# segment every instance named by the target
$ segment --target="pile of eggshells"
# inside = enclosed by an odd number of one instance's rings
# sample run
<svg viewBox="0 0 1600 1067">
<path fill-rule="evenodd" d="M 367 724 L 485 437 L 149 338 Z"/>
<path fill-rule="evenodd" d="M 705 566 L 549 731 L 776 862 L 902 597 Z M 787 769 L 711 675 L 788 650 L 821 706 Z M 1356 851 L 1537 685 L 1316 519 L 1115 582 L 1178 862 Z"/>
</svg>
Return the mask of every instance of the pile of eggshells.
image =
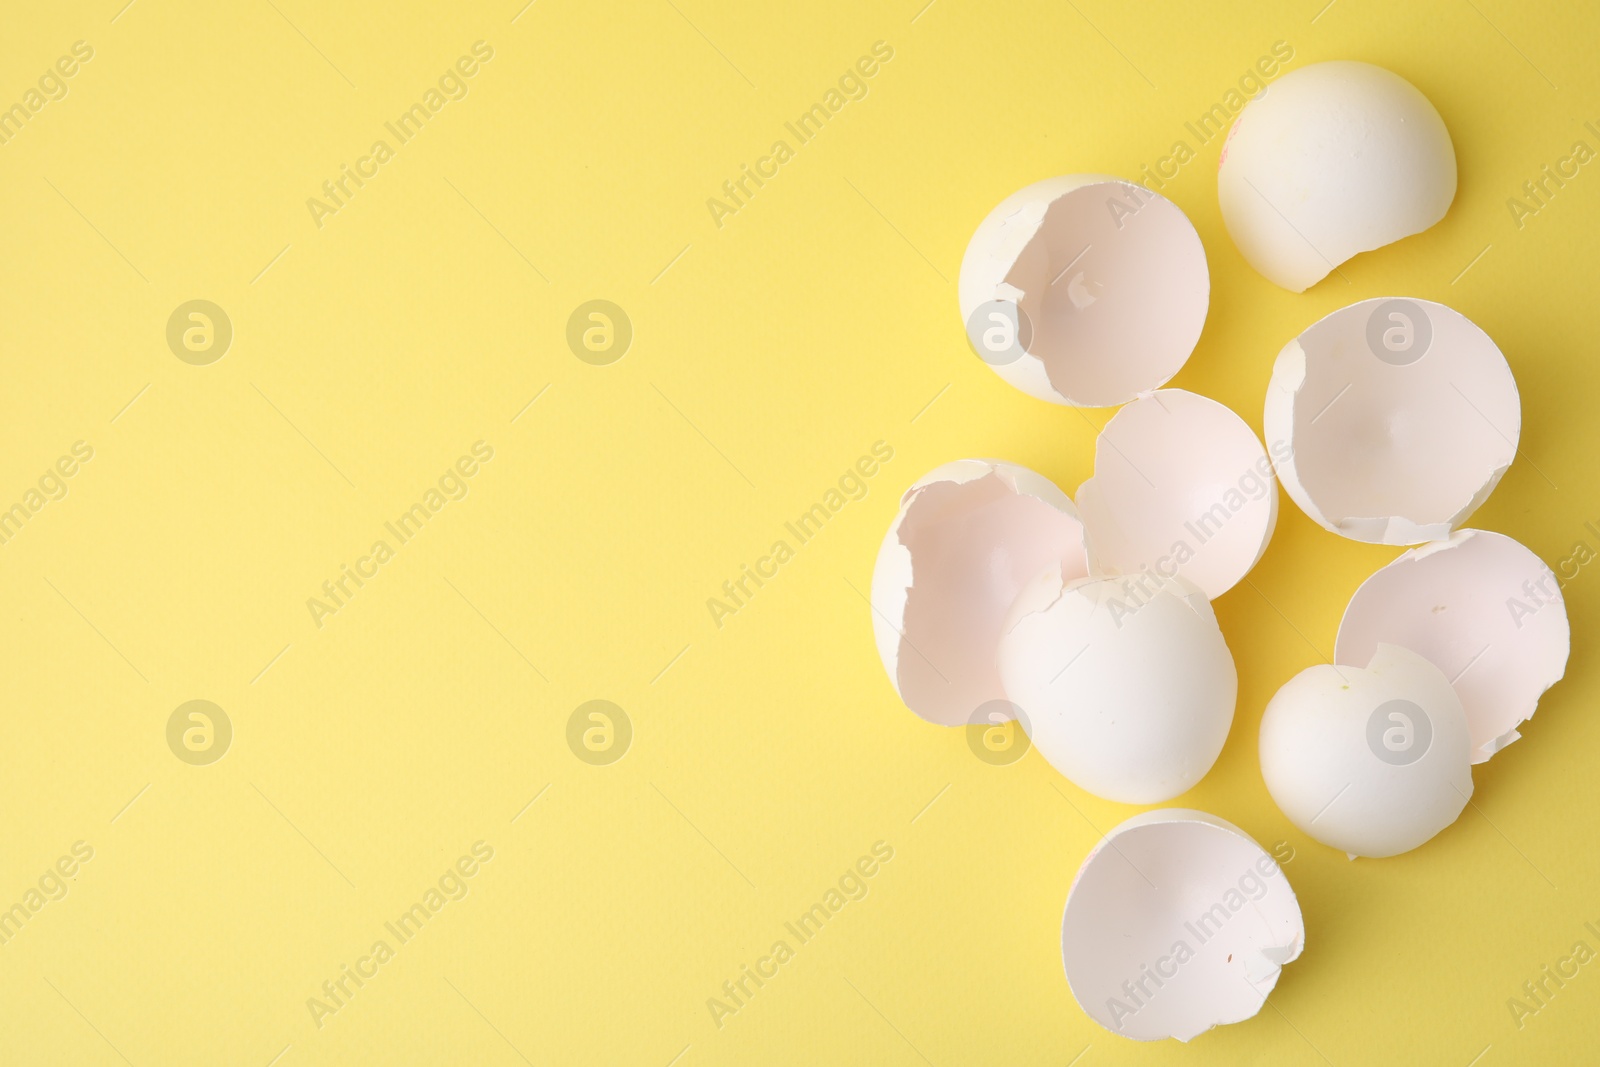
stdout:
<svg viewBox="0 0 1600 1067">
<path fill-rule="evenodd" d="M 1040 473 L 996 459 L 964 459 L 936 468 L 908 489 L 876 562 L 871 597 L 878 650 L 901 699 L 926 721 L 981 730 L 1015 719 L 1048 763 L 1085 791 L 1124 804 L 1159 805 L 1195 786 L 1220 756 L 1235 714 L 1237 667 L 1209 602 L 1242 580 L 1263 555 L 1275 527 L 1278 482 L 1305 513 L 1330 532 L 1370 544 L 1417 545 L 1362 583 L 1343 614 L 1333 664 L 1311 667 L 1285 683 L 1264 710 L 1258 743 L 1262 774 L 1272 799 L 1304 834 L 1355 857 L 1389 857 L 1421 846 L 1459 817 L 1473 790 L 1471 768 L 1507 746 L 1566 667 L 1570 634 L 1554 573 L 1511 537 L 1462 527 L 1516 457 L 1521 407 L 1510 367 L 1490 337 L 1457 311 L 1423 298 L 1364 299 L 1316 321 L 1279 351 L 1266 392 L 1263 443 L 1230 408 L 1192 392 L 1162 387 L 1190 357 L 1207 315 L 1210 283 L 1202 241 L 1180 208 L 1148 188 L 1111 177 L 1078 175 L 1041 181 L 1007 198 L 978 225 L 961 266 L 958 297 L 973 348 L 1007 381 L 1043 401 L 1082 407 L 1121 406 L 1097 438 L 1093 473 L 1072 498 Z M 1172 808 L 1138 814 L 1107 833 L 1085 860 L 1068 893 L 1061 933 L 1067 983 L 1085 1012 L 1108 1029 L 1135 1039 L 1180 1038 L 1254 1016 L 1305 939 L 1299 903 L 1274 859 L 1241 829 L 1205 812 Z M 1301 293 L 1353 256 L 1425 230 L 1444 217 L 1456 190 L 1451 138 L 1432 103 L 1399 75 L 1361 62 L 1325 62 L 1287 74 L 1244 107 L 1227 138 L 1217 176 L 1223 221 L 1244 258 L 1274 284 Z"/>
</svg>

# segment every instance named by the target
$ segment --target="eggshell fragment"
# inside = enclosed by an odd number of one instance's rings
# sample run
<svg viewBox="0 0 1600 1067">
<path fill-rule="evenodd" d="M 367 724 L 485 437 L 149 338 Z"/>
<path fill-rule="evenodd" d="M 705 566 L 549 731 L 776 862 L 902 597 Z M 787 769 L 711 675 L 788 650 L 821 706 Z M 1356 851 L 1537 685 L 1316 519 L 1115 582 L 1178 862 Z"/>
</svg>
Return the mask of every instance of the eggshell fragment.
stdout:
<svg viewBox="0 0 1600 1067">
<path fill-rule="evenodd" d="M 1263 425 L 1282 486 L 1308 516 L 1329 530 L 1365 542 L 1404 545 L 1445 538 L 1486 499 L 1516 455 L 1521 423 L 1519 393 L 1506 360 L 1486 334 L 1468 319 L 1443 304 L 1412 298 L 1374 298 L 1347 306 L 1324 317 L 1283 348 L 1276 360 L 1266 397 Z"/>
<path fill-rule="evenodd" d="M 938 467 L 908 489 L 882 545 L 873 576 L 871 596 L 875 637 L 885 668 L 902 699 L 919 717 L 945 725 L 965 725 L 984 704 L 1004 698 L 995 657 L 1002 627 L 1019 590 L 1046 566 L 1074 578 L 1089 573 L 1081 522 L 1072 501 L 1054 483 L 1025 467 L 993 460 L 962 460 Z"/>
<path fill-rule="evenodd" d="M 1183 366 L 1200 336 L 1209 302 L 1209 279 L 1204 250 L 1195 229 L 1177 205 L 1140 185 L 1101 175 L 1074 175 L 1038 181 L 1004 200 L 980 223 L 965 252 L 958 287 L 960 309 L 976 351 L 1007 381 L 1031 395 L 1058 404 L 1099 407 L 1120 404 L 1165 383 Z"/>
<path fill-rule="evenodd" d="M 1065 973 L 1074 997 L 1089 1016 L 1108 1030 L 1137 1040 L 1190 1039 L 1218 1025 L 1253 1018 L 1275 986 L 1282 967 L 1302 954 L 1305 927 L 1295 893 L 1273 858 L 1239 828 L 1206 812 L 1165 808 L 1132 817 L 1111 830 L 1086 857 L 1069 892 L 1063 917 L 1062 950 Z"/>
<path fill-rule="evenodd" d="M 1336 663 L 1365 663 L 1381 643 L 1399 645 L 1427 658 L 1450 679 L 1462 701 L 1471 740 L 1471 762 L 1480 763 L 1520 737 L 1517 727 L 1533 715 L 1541 694 L 1564 675 L 1570 647 L 1569 622 L 1557 577 L 1538 557 L 1511 537 L 1479 530 L 1460 530 L 1448 540 L 1409 551 L 1368 578 L 1356 591 L 1341 620 L 1335 652 Z"/>
<path fill-rule="evenodd" d="M 1456 820 L 1472 794 L 1468 728 L 1460 700 L 1443 673 L 1420 655 L 1395 645 L 1379 644 L 1367 667 L 1321 665 L 1302 671 L 1277 691 L 1264 712 L 1260 732 L 1260 764 L 1267 789 L 1284 814 L 1304 833 L 1351 856 L 1388 857 L 1418 847 Z"/>
<path fill-rule="evenodd" d="M 1235 709 L 1238 673 L 1206 596 L 1179 578 L 1161 584 L 1148 576 L 1063 582 L 1060 571 L 1043 573 L 1019 594 L 1000 644 L 999 669 L 1007 699 L 1021 709 L 1031 740 L 1048 762 L 1082 789 L 1114 801 L 1143 804 L 1167 801 L 1192 787 L 1208 772 L 1223 748 Z"/>
<path fill-rule="evenodd" d="M 1274 529 L 1277 510 L 1276 482 L 1270 460 L 1257 437 L 1235 413 L 1220 403 L 1187 391 L 1168 388 L 1140 398 L 1120 409 L 1101 432 L 1096 445 L 1094 476 L 1080 486 L 1075 498 L 1086 528 L 1086 538 L 1100 574 L 1152 573 L 1160 579 L 1180 575 L 1213 599 L 1235 585 L 1260 560 Z"/>
<path fill-rule="evenodd" d="M 1244 108 L 1231 129 L 1219 163 L 1218 194 L 1225 226 L 1245 259 L 1268 280 L 1295 293 L 1306 290 L 1351 257 L 1428 229 L 1445 215 L 1456 193 L 1457 175 L 1453 145 L 1443 121 L 1429 100 L 1405 79 L 1385 69 L 1358 61 L 1316 63 L 1284 75 Z"/>
</svg>

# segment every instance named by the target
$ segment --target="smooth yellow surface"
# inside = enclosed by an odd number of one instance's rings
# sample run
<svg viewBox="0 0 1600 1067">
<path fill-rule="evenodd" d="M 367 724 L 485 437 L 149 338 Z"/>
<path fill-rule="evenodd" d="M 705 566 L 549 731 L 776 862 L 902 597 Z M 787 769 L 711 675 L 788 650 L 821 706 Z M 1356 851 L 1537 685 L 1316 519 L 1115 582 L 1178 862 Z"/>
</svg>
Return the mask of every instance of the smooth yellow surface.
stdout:
<svg viewBox="0 0 1600 1067">
<path fill-rule="evenodd" d="M 0 948 L 1 1061 L 22 1064 L 753 1064 L 1558 1063 L 1592 1058 L 1600 963 L 1591 963 L 1518 1028 L 1506 1002 L 1600 927 L 1600 726 L 1590 649 L 1600 580 L 1580 568 L 1565 589 L 1576 639 L 1572 667 L 1515 746 L 1477 770 L 1474 802 L 1456 825 L 1413 855 L 1353 864 L 1291 828 L 1263 791 L 1254 738 L 1265 701 L 1292 673 L 1329 657 L 1342 607 L 1362 578 L 1398 553 L 1326 534 L 1284 498 L 1276 540 L 1251 578 L 1216 603 L 1242 682 L 1233 733 L 1215 770 L 1180 802 L 1230 818 L 1268 847 L 1287 842 L 1309 942 L 1257 1019 L 1181 1044 L 1137 1045 L 1099 1029 L 1074 1005 L 1061 972 L 1058 923 L 1069 880 L 1099 834 L 1136 810 L 1082 794 L 1036 755 L 997 769 L 901 707 L 880 668 L 862 595 L 900 491 L 932 466 L 971 454 L 1021 461 L 1076 489 L 1108 411 L 1077 412 L 1028 399 L 973 357 L 957 314 L 954 281 L 972 227 L 1004 195 L 1043 176 L 1091 170 L 1135 177 L 1184 138 L 1198 152 L 1163 189 L 1199 228 L 1212 268 L 1212 307 L 1199 348 L 1174 383 L 1230 404 L 1256 428 L 1273 355 L 1306 324 L 1355 299 L 1403 293 L 1458 307 L 1502 345 L 1523 393 L 1523 453 L 1473 524 L 1516 536 L 1554 566 L 1582 542 L 1600 552 L 1595 403 L 1600 163 L 1590 163 L 1519 227 L 1506 202 L 1581 140 L 1600 150 L 1596 12 L 1558 3 L 1109 4 L 738 4 L 685 0 L 315 4 L 304 0 L 110 0 L 11 7 L 0 35 L 0 105 L 19 100 L 79 40 L 94 54 L 0 151 L 1 507 L 17 502 L 80 440 L 94 453 L 0 550 L 8 713 L 0 753 L 0 907 L 19 901 L 80 840 L 94 856 Z M 1461 189 L 1445 221 L 1295 296 L 1245 266 L 1221 226 L 1213 180 L 1219 142 L 1198 146 L 1185 129 L 1281 40 L 1301 65 L 1348 57 L 1390 66 L 1430 96 L 1455 137 Z M 740 1009 L 717 1022 L 707 1005 L 879 841 L 894 857 Z M 494 451 L 452 500 L 319 627 L 307 605 L 480 440 Z M 894 456 L 720 628 L 706 606 L 880 440 Z M 307 205 L 480 40 L 494 56 L 320 228 Z M 591 366 L 567 349 L 567 317 L 592 298 L 625 308 L 635 335 L 619 363 Z M 191 298 L 220 304 L 235 332 L 222 360 L 195 367 L 168 350 L 166 320 Z M 575 707 L 612 700 L 633 723 L 631 750 L 609 767 L 580 762 L 565 740 Z M 221 761 L 193 767 L 167 747 L 168 717 L 190 699 L 224 708 L 235 734 Z M 881 40 L 893 54 L 809 144 L 785 130 Z M 481 840 L 494 854 L 407 944 L 385 930 Z M 706 201 L 782 138 L 794 155 L 719 227 Z M 394 954 L 332 1015 L 306 1005 L 382 939 Z"/>
</svg>

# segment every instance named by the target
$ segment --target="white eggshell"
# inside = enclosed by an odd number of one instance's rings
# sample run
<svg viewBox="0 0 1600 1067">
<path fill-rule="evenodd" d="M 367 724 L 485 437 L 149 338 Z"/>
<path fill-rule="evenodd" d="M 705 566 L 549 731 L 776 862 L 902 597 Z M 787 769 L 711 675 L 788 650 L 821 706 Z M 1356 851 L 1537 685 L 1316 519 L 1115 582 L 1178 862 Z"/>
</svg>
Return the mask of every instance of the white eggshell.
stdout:
<svg viewBox="0 0 1600 1067">
<path fill-rule="evenodd" d="M 1462 700 L 1471 741 L 1471 762 L 1480 764 L 1520 736 L 1517 727 L 1533 715 L 1541 694 L 1564 675 L 1570 648 L 1569 621 L 1556 576 L 1538 557 L 1511 537 L 1479 530 L 1460 530 L 1448 540 L 1408 551 L 1364 581 L 1351 600 L 1340 623 L 1334 659 L 1341 664 L 1365 663 L 1382 643 L 1402 646 L 1427 658 L 1450 679 Z"/>
<path fill-rule="evenodd" d="M 1180 575 L 1213 599 L 1235 585 L 1260 559 L 1274 530 L 1277 510 L 1276 481 L 1268 455 L 1248 425 L 1226 406 L 1191 392 L 1167 388 L 1140 398 L 1120 409 L 1100 434 L 1096 444 L 1094 476 L 1079 487 L 1076 498 L 1098 573 L 1112 575 L 1151 573 L 1163 578 Z"/>
<path fill-rule="evenodd" d="M 1185 1042 L 1213 1027 L 1253 1018 L 1274 988 L 1282 966 L 1298 958 L 1304 946 L 1304 923 L 1295 893 L 1274 859 L 1238 827 L 1205 812 L 1166 808 L 1138 815 L 1113 828 L 1092 850 L 1077 873 L 1067 899 L 1062 926 L 1062 960 L 1072 994 L 1086 1013 L 1108 1030 L 1140 1041 L 1173 1037 Z"/>
<path fill-rule="evenodd" d="M 1351 257 L 1428 229 L 1445 215 L 1456 193 L 1457 175 L 1453 145 L 1441 117 L 1425 96 L 1407 81 L 1388 70 L 1358 61 L 1316 63 L 1282 76 L 1243 109 L 1231 129 L 1219 162 L 1218 195 L 1225 225 L 1244 258 L 1267 279 L 1290 291 L 1303 292 Z"/>
<path fill-rule="evenodd" d="M 1266 397 L 1263 426 L 1283 488 L 1308 516 L 1329 530 L 1359 541 L 1401 545 L 1444 539 L 1486 499 L 1516 455 L 1521 423 L 1519 396 L 1511 370 L 1493 341 L 1468 319 L 1445 305 L 1415 298 L 1374 298 L 1343 307 L 1318 321 L 1283 348 L 1276 359 Z"/>
<path fill-rule="evenodd" d="M 979 352 L 1004 379 L 1033 396 L 1059 404 L 1100 407 L 1119 404 L 1165 383 L 1182 367 L 1199 339 L 1209 303 L 1209 279 L 1204 250 L 1192 224 L 1176 205 L 1142 186 L 1102 175 L 1073 175 L 1040 181 L 1003 200 L 978 226 L 963 257 L 958 289 L 962 317 Z M 979 307 L 995 300 L 1020 310 L 1032 341 L 1002 362 L 987 355 L 973 329 Z"/>
<path fill-rule="evenodd" d="M 1233 717 L 1237 688 L 1236 667 L 1206 597 L 1180 578 L 1160 584 L 1148 576 L 1085 580 L 1063 586 L 1059 572 L 1044 573 L 1019 594 L 1000 645 L 999 667 L 1006 698 L 1020 710 L 1033 744 L 1051 765 L 1083 789 L 1110 800 L 1141 804 L 1162 802 L 1185 792 L 1204 776 L 1222 751 Z"/>
<path fill-rule="evenodd" d="M 1420 846 L 1456 820 L 1472 794 L 1468 729 L 1462 704 L 1444 674 L 1420 655 L 1395 645 L 1379 644 L 1367 667 L 1318 665 L 1301 672 L 1279 689 L 1265 709 L 1260 730 L 1260 764 L 1267 789 L 1284 813 L 1303 833 L 1354 856 L 1388 857 Z"/>
<path fill-rule="evenodd" d="M 922 718 L 945 725 L 965 725 L 984 704 L 1004 698 L 995 657 L 1001 631 L 1018 591 L 1047 566 L 1072 579 L 1089 573 L 1080 520 L 1072 501 L 1051 481 L 1025 467 L 993 460 L 961 460 L 939 467 L 911 486 L 902 497 L 899 513 L 884 539 L 873 575 L 871 598 L 875 638 L 886 670 L 904 702 Z"/>
</svg>

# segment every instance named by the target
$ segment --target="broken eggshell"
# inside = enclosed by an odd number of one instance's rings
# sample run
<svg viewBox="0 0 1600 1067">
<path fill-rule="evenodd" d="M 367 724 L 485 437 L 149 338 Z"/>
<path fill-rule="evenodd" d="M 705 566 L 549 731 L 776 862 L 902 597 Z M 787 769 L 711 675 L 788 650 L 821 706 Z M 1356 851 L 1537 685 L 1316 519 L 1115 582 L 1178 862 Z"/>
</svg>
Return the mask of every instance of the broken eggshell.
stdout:
<svg viewBox="0 0 1600 1067">
<path fill-rule="evenodd" d="M 1031 742 L 1052 766 L 1081 788 L 1106 799 L 1135 804 L 1159 803 L 1180 795 L 1202 779 L 1222 751 L 1233 717 L 1238 684 L 1235 665 L 1206 596 L 1180 578 L 1160 583 L 1146 573 L 1135 577 L 1068 580 L 1061 570 L 1042 572 L 1018 595 L 999 647 L 999 671 L 1006 698 L 1021 711 Z"/>
<path fill-rule="evenodd" d="M 1166 808 L 1137 815 L 1112 829 L 1090 852 L 1077 873 L 1067 899 L 1062 924 L 1062 961 L 1072 994 L 1090 1018 L 1112 1032 L 1138 1040 L 1174 1038 L 1185 1042 L 1216 1026 L 1243 1021 L 1256 1015 L 1277 982 L 1282 966 L 1298 958 L 1304 946 L 1304 923 L 1295 893 L 1274 859 L 1238 827 L 1202 811 Z"/>
<path fill-rule="evenodd" d="M 979 225 L 964 254 L 958 288 L 960 310 L 975 349 L 1002 378 L 1031 395 L 1058 404 L 1096 407 L 1120 404 L 1164 384 L 1184 365 L 1198 340 L 1206 317 L 1210 288 L 1205 253 L 1193 225 L 1174 203 L 1140 185 L 1103 175 L 1074 175 L 1043 180 L 1004 199 Z"/>
<path fill-rule="evenodd" d="M 1245 259 L 1268 280 L 1295 293 L 1306 290 L 1351 257 L 1428 229 L 1444 217 L 1456 192 L 1457 172 L 1453 143 L 1440 115 L 1423 94 L 1403 78 L 1383 68 L 1350 60 L 1314 64 L 1286 74 L 1244 107 L 1231 128 L 1219 162 L 1218 195 L 1225 226 Z"/>
<path fill-rule="evenodd" d="M 1357 590 L 1346 609 L 1338 631 L 1334 661 L 1341 664 L 1365 663 L 1382 643 L 1402 646 L 1428 659 L 1451 681 L 1463 704 L 1471 742 L 1471 762 L 1480 764 L 1520 736 L 1517 727 L 1533 715 L 1541 694 L 1564 675 L 1570 647 L 1570 629 L 1557 577 L 1536 555 L 1511 537 L 1480 530 L 1459 530 L 1448 540 L 1410 550 L 1372 575 Z"/>
<path fill-rule="evenodd" d="M 1379 644 L 1366 666 L 1314 665 L 1287 681 L 1269 701 L 1260 726 L 1260 763 L 1267 789 L 1283 813 L 1304 833 L 1351 856 L 1388 857 L 1419 847 L 1456 820 L 1473 792 L 1468 728 L 1461 701 L 1443 673 L 1421 655 L 1395 645 Z"/>
<path fill-rule="evenodd" d="M 1406 545 L 1442 539 L 1482 504 L 1514 459 L 1521 425 L 1519 396 L 1511 370 L 1494 342 L 1470 320 L 1445 305 L 1415 298 L 1373 298 L 1333 311 L 1287 344 L 1276 358 L 1265 402 L 1263 426 L 1283 488 L 1308 516 L 1332 532 L 1363 542 Z"/>
<path fill-rule="evenodd" d="M 1080 485 L 1076 498 L 1098 573 L 1115 575 L 1152 572 L 1161 579 L 1179 574 L 1214 600 L 1248 574 L 1264 552 L 1275 527 L 1277 508 L 1276 482 L 1270 460 L 1254 432 L 1229 407 L 1188 391 L 1164 388 L 1121 407 L 1096 440 L 1094 476 Z"/>
<path fill-rule="evenodd" d="M 940 466 L 915 483 L 903 495 L 899 511 L 883 542 L 873 574 L 871 600 L 875 639 L 890 680 L 907 706 L 925 720 L 950 726 L 967 724 L 984 705 L 1004 698 L 995 657 L 1002 627 L 1019 590 L 1046 566 L 1075 578 L 1089 573 L 1082 526 L 1072 501 L 1052 481 L 1024 467 L 1000 461 L 968 459 Z"/>
</svg>

